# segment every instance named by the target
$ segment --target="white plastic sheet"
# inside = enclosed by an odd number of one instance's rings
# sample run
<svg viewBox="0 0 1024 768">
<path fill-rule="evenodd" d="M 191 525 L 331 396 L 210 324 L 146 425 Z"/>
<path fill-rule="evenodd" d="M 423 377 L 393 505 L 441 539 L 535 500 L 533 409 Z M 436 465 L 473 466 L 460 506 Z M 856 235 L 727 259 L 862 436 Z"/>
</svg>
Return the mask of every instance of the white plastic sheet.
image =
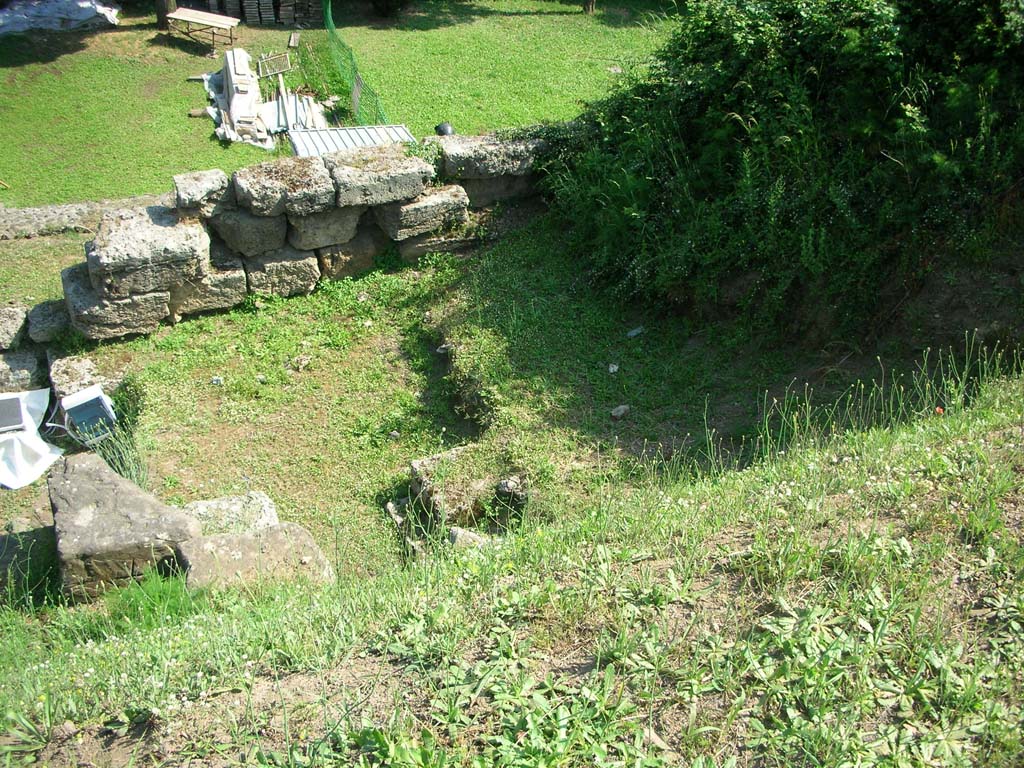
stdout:
<svg viewBox="0 0 1024 768">
<path fill-rule="evenodd" d="M 38 432 L 38 428 L 42 423 L 47 411 L 50 393 L 49 388 L 0 396 L 4 398 L 17 398 L 21 406 L 24 429 L 0 435 L 0 485 L 13 489 L 24 487 L 42 476 L 64 451 L 43 441 Z"/>
<path fill-rule="evenodd" d="M 112 2 L 100 2 L 100 0 L 16 0 L 0 11 L 0 35 L 23 32 L 35 29 L 46 30 L 65 30 L 96 26 L 118 25 L 119 6 Z"/>
</svg>

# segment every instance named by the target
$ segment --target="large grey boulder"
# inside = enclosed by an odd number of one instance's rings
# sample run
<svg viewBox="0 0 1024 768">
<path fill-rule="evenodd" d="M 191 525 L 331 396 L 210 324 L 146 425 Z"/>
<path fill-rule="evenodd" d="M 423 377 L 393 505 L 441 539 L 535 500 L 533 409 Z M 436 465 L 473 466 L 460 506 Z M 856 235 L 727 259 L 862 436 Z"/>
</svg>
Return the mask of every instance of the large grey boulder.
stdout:
<svg viewBox="0 0 1024 768">
<path fill-rule="evenodd" d="M 335 205 L 335 188 L 331 176 L 322 159 L 318 157 L 288 158 L 260 164 L 234 172 L 234 184 L 238 203 L 259 216 L 276 216 L 286 213 L 299 216 L 304 216 L 327 210 Z"/>
<path fill-rule="evenodd" d="M 54 341 L 70 327 L 70 320 L 65 300 L 50 300 L 35 305 L 28 313 L 28 334 L 31 340 L 38 343 L 48 343 Z"/>
<path fill-rule="evenodd" d="M 247 533 L 260 531 L 278 525 L 279 520 L 274 502 L 264 492 L 251 491 L 242 496 L 231 496 L 193 502 L 185 505 L 181 510 L 200 521 L 204 535 L 228 533 Z"/>
<path fill-rule="evenodd" d="M 0 306 L 0 351 L 16 349 L 26 334 L 28 308 L 17 305 Z"/>
<path fill-rule="evenodd" d="M 200 535 L 201 527 L 198 521 L 179 510 L 169 507 L 111 470 L 100 457 L 94 454 L 79 454 L 58 462 L 48 481 L 49 495 L 54 517 L 60 573 L 65 594 L 74 598 L 90 598 L 113 586 L 121 586 L 140 579 L 151 567 L 173 569 L 179 560 L 179 548 L 183 543 Z"/>
<path fill-rule="evenodd" d="M 539 154 L 545 147 L 545 142 L 539 139 L 501 140 L 492 135 L 474 136 L 451 135 L 447 136 L 429 137 L 424 143 L 440 145 L 442 156 L 442 173 L 445 178 L 458 180 L 490 178 L 501 176 L 524 176 L 532 173 Z"/>
<path fill-rule="evenodd" d="M 398 241 L 426 233 L 452 229 L 466 222 L 468 218 L 468 197 L 462 187 L 455 184 L 443 187 L 428 189 L 414 200 L 404 203 L 395 203 L 381 206 L 373 209 L 380 227 L 391 239 Z"/>
<path fill-rule="evenodd" d="M 176 208 L 181 216 L 197 216 L 203 218 L 208 218 L 234 208 L 236 204 L 234 188 L 230 180 L 223 170 L 216 169 L 175 175 L 173 178 Z"/>
<path fill-rule="evenodd" d="M 307 530 L 295 523 L 285 523 L 253 533 L 212 535 L 194 539 L 181 545 L 181 563 L 186 570 L 186 585 L 193 589 L 213 587 L 220 588 L 289 579 L 303 579 L 320 584 L 332 583 L 334 579 L 333 568 Z"/>
<path fill-rule="evenodd" d="M 311 293 L 319 280 L 320 274 L 317 258 L 314 252 L 297 250 L 287 246 L 279 250 L 243 260 L 251 293 L 275 295 L 285 297 Z"/>
<path fill-rule="evenodd" d="M 383 146 L 348 150 L 326 155 L 322 158 L 326 167 L 330 170 L 337 193 L 336 204 L 339 208 L 349 206 L 370 206 L 412 199 L 420 195 L 435 175 L 434 167 L 421 158 L 407 155 L 405 145 L 394 144 Z"/>
<path fill-rule="evenodd" d="M 366 209 L 360 205 L 355 207 L 336 208 L 323 212 L 300 217 L 289 215 L 288 219 L 291 226 L 288 232 L 288 241 L 294 247 L 301 250 L 313 250 L 347 242 L 355 236 L 360 218 Z"/>
<path fill-rule="evenodd" d="M 174 209 L 160 206 L 114 211 L 105 215 L 99 225 L 95 239 L 86 245 L 86 255 L 92 286 L 102 298 L 123 298 L 132 295 L 164 291 L 173 286 L 202 276 L 208 268 L 210 240 L 205 228 L 198 222 L 180 221 Z"/>
<path fill-rule="evenodd" d="M 34 351 L 12 351 L 0 353 L 0 393 L 19 392 L 44 387 L 46 383 L 46 369 L 41 363 L 39 358 Z"/>
<path fill-rule="evenodd" d="M 105 393 L 112 394 L 120 386 L 126 375 L 125 369 L 120 369 L 110 374 L 101 374 L 93 360 L 83 355 L 60 355 L 48 349 L 47 355 L 51 387 L 58 399 L 95 385 L 100 385 Z"/>
<path fill-rule="evenodd" d="M 361 219 L 355 236 L 346 243 L 316 250 L 322 277 L 329 279 L 339 279 L 358 275 L 371 269 L 374 265 L 375 259 L 387 249 L 391 241 L 378 226 L 371 214 L 366 214 Z"/>
<path fill-rule="evenodd" d="M 172 321 L 176 322 L 184 316 L 234 307 L 243 302 L 247 295 L 247 278 L 241 258 L 227 250 L 223 244 L 216 240 L 211 247 L 211 266 L 206 275 L 201 278 L 172 288 L 170 292 L 169 305 Z"/>
<path fill-rule="evenodd" d="M 99 340 L 129 335 L 150 333 L 158 327 L 161 320 L 169 316 L 169 292 L 161 291 L 132 296 L 124 299 L 106 300 L 97 295 L 90 282 L 87 268 L 84 264 L 62 270 L 61 275 L 66 304 L 72 326 L 88 338 Z"/>
<path fill-rule="evenodd" d="M 281 248 L 285 244 L 287 229 L 287 221 L 284 215 L 273 217 L 256 216 L 243 210 L 236 210 L 223 213 L 209 220 L 210 227 L 219 235 L 230 250 L 250 257 Z"/>
</svg>

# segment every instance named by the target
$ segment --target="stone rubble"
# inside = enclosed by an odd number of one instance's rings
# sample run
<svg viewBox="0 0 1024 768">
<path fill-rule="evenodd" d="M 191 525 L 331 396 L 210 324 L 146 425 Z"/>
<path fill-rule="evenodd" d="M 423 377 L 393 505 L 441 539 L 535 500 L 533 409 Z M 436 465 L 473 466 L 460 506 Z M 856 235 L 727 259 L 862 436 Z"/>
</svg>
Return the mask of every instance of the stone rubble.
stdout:
<svg viewBox="0 0 1024 768">
<path fill-rule="evenodd" d="M 45 343 L 56 338 L 68 324 L 90 339 L 101 340 L 153 332 L 162 322 L 236 306 L 250 294 L 289 296 L 311 293 L 320 279 L 340 279 L 371 270 L 377 257 L 393 246 L 407 263 L 429 252 L 464 250 L 480 241 L 467 227 L 469 207 L 534 193 L 533 163 L 543 144 L 534 140 L 503 141 L 496 138 L 448 136 L 430 140 L 421 154 L 403 144 L 350 150 L 316 158 L 284 158 L 241 169 L 230 176 L 216 169 L 175 175 L 172 206 L 163 204 L 106 211 L 85 251 L 85 262 L 62 272 L 67 320 L 52 303 L 34 308 L 29 323 L 32 339 Z M 448 184 L 434 187 L 438 167 Z M 436 155 L 436 166 L 417 154 Z"/>
</svg>

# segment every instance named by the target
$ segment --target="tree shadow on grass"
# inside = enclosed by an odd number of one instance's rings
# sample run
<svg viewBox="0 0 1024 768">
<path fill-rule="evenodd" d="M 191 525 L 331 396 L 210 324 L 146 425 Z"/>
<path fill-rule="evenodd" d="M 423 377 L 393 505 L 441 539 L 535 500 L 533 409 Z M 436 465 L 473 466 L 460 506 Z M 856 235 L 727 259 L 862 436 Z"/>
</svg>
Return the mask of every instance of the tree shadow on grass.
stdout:
<svg viewBox="0 0 1024 768">
<path fill-rule="evenodd" d="M 793 346 L 771 347 L 747 340 L 725 321 L 697 333 L 688 317 L 652 303 L 647 305 L 590 285 L 551 222 L 542 219 L 483 252 L 460 286 L 461 302 L 443 322 L 458 365 L 460 354 L 495 402 L 514 402 L 533 419 L 591 444 L 595 450 L 610 448 L 628 457 L 667 458 L 687 446 L 705 446 L 709 437 L 734 453 L 754 439 L 772 398 L 782 399 L 787 390 L 802 394 L 805 381 L 824 397 L 830 392 L 837 394 L 863 373 L 864 356 L 849 359 L 844 369 L 826 366 L 821 351 Z M 629 406 L 626 416 L 612 415 L 619 406 Z"/>
<path fill-rule="evenodd" d="M 40 30 L 17 34 L 0 36 L 0 68 L 16 68 L 32 64 L 49 63 L 62 57 L 74 54 L 86 49 L 91 38 L 100 35 L 117 35 L 124 32 L 137 32 L 144 29 L 155 29 L 155 21 L 140 21 L 128 14 L 122 14 L 122 18 L 133 18 L 132 23 L 114 27 L 105 26 L 86 29 L 58 31 Z"/>
<path fill-rule="evenodd" d="M 502 9 L 467 0 L 440 0 L 433 2 L 422 1 L 412 4 L 393 18 L 381 17 L 375 13 L 369 1 L 334 6 L 333 15 L 336 25 L 385 30 L 414 31 L 427 31 L 474 22 L 481 19 L 495 17 L 554 16 L 570 17 L 583 15 L 582 4 L 568 0 L 548 3 L 549 8 L 530 10 Z M 654 0 L 627 0 L 612 7 L 598 9 L 592 18 L 600 24 L 615 27 L 638 26 L 646 23 L 651 13 L 669 13 L 675 4 Z"/>
<path fill-rule="evenodd" d="M 205 44 L 195 40 L 168 32 L 160 32 L 152 37 L 149 45 L 164 47 L 182 52 L 189 55 L 207 58 L 212 58 L 214 50 L 209 44 Z"/>
</svg>

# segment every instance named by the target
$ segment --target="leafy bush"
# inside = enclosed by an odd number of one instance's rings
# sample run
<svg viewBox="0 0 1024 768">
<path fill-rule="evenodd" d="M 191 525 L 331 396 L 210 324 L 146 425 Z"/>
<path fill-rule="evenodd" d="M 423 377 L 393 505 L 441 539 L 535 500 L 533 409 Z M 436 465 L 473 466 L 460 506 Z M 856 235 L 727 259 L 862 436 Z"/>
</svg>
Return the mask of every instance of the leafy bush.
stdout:
<svg viewBox="0 0 1024 768">
<path fill-rule="evenodd" d="M 1005 208 L 1013 205 L 1024 162 L 1024 128 L 1022 124 L 1022 13 L 998 2 L 879 0 L 763 0 L 759 2 L 700 0 L 685 7 L 679 27 L 648 73 L 585 112 L 577 130 L 555 141 L 548 179 L 557 210 L 572 226 L 573 245 L 598 275 L 628 293 L 667 298 L 707 315 L 726 305 L 738 306 L 750 321 L 777 330 L 849 331 L 879 310 L 879 296 L 896 300 L 939 258 L 977 257 L 991 241 Z"/>
</svg>

